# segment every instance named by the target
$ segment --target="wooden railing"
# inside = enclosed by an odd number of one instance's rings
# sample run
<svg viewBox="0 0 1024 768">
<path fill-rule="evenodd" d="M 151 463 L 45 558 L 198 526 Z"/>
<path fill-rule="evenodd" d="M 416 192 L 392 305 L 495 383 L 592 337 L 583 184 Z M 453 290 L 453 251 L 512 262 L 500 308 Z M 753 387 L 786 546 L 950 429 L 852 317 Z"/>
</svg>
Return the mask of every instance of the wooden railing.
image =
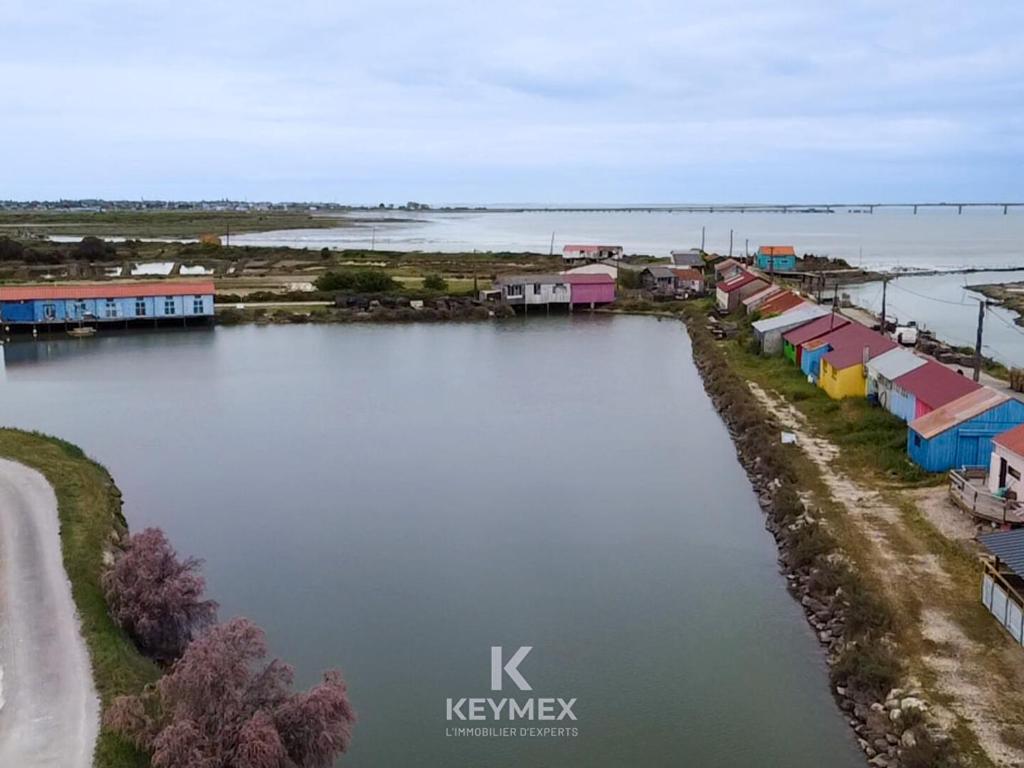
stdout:
<svg viewBox="0 0 1024 768">
<path fill-rule="evenodd" d="M 1024 524 L 1024 505 L 1019 501 L 1002 498 L 991 494 L 983 484 L 985 475 L 984 471 L 974 470 L 952 470 L 949 474 L 949 491 L 951 499 L 960 507 L 975 516 L 986 520 L 1003 524 Z"/>
</svg>

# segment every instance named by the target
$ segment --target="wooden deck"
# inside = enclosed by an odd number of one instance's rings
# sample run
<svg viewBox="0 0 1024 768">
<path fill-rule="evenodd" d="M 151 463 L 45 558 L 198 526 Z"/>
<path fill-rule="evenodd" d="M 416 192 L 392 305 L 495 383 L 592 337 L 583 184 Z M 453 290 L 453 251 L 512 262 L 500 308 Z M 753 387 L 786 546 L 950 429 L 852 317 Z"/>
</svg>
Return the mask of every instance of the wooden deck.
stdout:
<svg viewBox="0 0 1024 768">
<path fill-rule="evenodd" d="M 949 491 L 951 499 L 962 509 L 981 519 L 1002 524 L 1024 524 L 1024 502 L 1017 500 L 1009 500 L 995 496 L 989 492 L 985 484 L 985 472 L 977 470 L 952 470 L 949 474 Z"/>
</svg>

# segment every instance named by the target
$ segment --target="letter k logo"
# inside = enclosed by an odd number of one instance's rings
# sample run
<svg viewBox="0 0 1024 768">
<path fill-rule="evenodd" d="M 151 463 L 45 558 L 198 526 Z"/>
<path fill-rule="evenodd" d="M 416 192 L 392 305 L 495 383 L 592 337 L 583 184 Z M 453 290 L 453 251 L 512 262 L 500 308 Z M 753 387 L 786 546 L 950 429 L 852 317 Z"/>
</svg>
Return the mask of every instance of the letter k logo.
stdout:
<svg viewBox="0 0 1024 768">
<path fill-rule="evenodd" d="M 532 646 L 524 646 L 519 648 L 504 665 L 502 664 L 503 650 L 502 646 L 491 646 L 491 691 L 502 691 L 503 671 L 515 683 L 519 690 L 526 691 L 532 690 L 531 686 L 519 672 L 518 667 L 532 649 Z"/>
</svg>

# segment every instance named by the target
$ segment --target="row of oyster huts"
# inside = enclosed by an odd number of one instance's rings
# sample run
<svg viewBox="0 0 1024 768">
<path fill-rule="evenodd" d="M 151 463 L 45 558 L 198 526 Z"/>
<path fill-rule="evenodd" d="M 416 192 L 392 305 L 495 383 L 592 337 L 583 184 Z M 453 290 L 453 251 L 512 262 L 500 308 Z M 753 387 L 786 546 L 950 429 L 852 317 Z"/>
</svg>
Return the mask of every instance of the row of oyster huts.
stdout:
<svg viewBox="0 0 1024 768">
<path fill-rule="evenodd" d="M 910 459 L 928 472 L 948 472 L 950 496 L 956 504 L 990 529 L 977 537 L 987 554 L 983 559 L 982 602 L 1018 643 L 1024 644 L 1024 526 L 1024 403 L 1017 392 L 979 383 L 954 366 L 948 366 L 907 348 L 884 333 L 775 283 L 768 275 L 738 262 L 716 264 L 715 305 L 720 315 L 742 314 L 760 317 L 751 324 L 760 354 L 783 356 L 833 399 L 864 397 L 907 423 L 907 453 Z"/>
</svg>

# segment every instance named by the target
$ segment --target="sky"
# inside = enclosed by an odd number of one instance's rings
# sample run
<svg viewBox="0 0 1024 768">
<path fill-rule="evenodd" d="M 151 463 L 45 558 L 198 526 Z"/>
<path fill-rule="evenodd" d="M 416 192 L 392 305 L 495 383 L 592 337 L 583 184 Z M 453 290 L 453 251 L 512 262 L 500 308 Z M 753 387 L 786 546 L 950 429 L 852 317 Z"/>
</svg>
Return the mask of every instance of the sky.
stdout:
<svg viewBox="0 0 1024 768">
<path fill-rule="evenodd" d="M 0 0 L 0 199 L 104 198 L 297 200 L 355 203 L 504 203 L 867 202 L 1024 200 L 1024 3 L 986 0 L 791 2 L 653 0 L 591 1 L 393 0 L 274 0 Z"/>
</svg>

